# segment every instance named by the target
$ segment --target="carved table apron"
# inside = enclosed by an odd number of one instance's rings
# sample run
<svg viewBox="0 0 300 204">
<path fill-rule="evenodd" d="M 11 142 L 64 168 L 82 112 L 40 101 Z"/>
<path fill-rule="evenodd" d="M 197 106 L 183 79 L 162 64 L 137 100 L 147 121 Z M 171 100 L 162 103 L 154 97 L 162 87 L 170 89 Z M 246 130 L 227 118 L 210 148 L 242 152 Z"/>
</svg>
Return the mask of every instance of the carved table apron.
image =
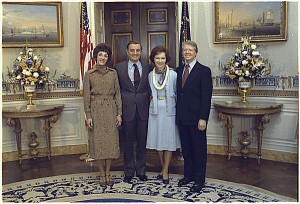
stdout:
<svg viewBox="0 0 300 204">
<path fill-rule="evenodd" d="M 257 135 L 258 145 L 257 150 L 258 162 L 260 165 L 261 153 L 262 141 L 264 126 L 263 128 L 263 124 L 266 124 L 270 122 L 270 114 L 276 113 L 281 111 L 283 104 L 258 102 L 250 102 L 246 104 L 245 103 L 233 102 L 227 103 L 229 102 L 214 102 L 214 106 L 219 113 L 219 119 L 226 122 L 228 142 L 228 160 L 230 160 L 231 156 L 232 129 L 234 126 L 232 120 L 232 115 L 240 115 L 255 116 L 255 126 L 257 130 Z"/>
<path fill-rule="evenodd" d="M 21 134 L 22 132 L 20 118 L 44 118 L 45 120 L 45 125 L 44 127 L 47 145 L 48 153 L 48 158 L 50 161 L 51 153 L 51 144 L 50 129 L 52 128 L 50 125 L 51 122 L 54 123 L 57 121 L 57 114 L 61 113 L 64 107 L 64 105 L 37 105 L 36 109 L 26 109 L 26 105 L 21 106 L 17 106 L 15 105 L 13 106 L 3 106 L 2 109 L 2 117 L 7 118 L 7 124 L 11 127 L 15 127 L 14 131 L 16 134 L 17 147 L 18 151 L 18 155 L 21 165 L 23 156 L 22 153 Z"/>
</svg>

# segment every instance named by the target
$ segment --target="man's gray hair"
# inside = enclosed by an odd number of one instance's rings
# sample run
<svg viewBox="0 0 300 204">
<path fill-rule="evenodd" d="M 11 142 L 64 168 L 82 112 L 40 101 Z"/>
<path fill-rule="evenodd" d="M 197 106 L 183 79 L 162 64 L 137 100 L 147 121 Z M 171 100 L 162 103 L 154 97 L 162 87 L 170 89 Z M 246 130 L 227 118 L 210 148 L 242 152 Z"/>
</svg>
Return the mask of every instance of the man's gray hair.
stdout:
<svg viewBox="0 0 300 204">
<path fill-rule="evenodd" d="M 197 45 L 194 41 L 189 40 L 184 42 L 182 47 L 184 47 L 184 45 L 189 45 L 193 46 L 197 54 L 198 50 Z"/>
</svg>

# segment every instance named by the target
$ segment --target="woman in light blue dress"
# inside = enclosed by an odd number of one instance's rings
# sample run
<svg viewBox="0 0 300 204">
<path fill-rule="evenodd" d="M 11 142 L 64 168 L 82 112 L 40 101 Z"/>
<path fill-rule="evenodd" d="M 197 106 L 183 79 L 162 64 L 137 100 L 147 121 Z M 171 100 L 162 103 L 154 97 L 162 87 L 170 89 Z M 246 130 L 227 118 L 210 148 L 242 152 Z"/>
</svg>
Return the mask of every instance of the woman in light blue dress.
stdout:
<svg viewBox="0 0 300 204">
<path fill-rule="evenodd" d="M 158 151 L 159 158 L 162 166 L 162 170 L 157 177 L 159 179 L 163 178 L 163 183 L 167 184 L 169 181 L 168 169 L 172 156 L 172 152 L 181 147 L 178 130 L 178 128 L 175 122 L 176 108 L 176 87 L 177 73 L 166 64 L 170 59 L 168 50 L 162 46 L 157 46 L 151 51 L 150 59 L 155 65 L 153 71 L 149 73 L 149 84 L 151 88 L 152 95 L 149 110 L 148 131 L 146 149 L 154 149 Z"/>
</svg>

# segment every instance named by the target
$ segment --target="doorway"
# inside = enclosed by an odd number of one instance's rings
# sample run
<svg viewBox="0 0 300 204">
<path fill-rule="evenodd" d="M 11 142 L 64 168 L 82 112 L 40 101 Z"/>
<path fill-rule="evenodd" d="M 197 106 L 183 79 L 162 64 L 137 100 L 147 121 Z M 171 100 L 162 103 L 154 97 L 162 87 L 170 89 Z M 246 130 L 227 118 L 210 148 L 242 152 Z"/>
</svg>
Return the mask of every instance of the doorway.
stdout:
<svg viewBox="0 0 300 204">
<path fill-rule="evenodd" d="M 176 68 L 176 26 L 177 28 L 176 19 L 176 2 L 153 2 L 149 3 L 145 2 L 133 3 L 134 2 L 120 3 L 109 2 L 104 4 L 105 38 L 105 42 L 112 47 L 113 55 L 112 62 L 112 66 L 122 61 L 127 60 L 127 56 L 126 52 L 127 44 L 130 40 L 135 40 L 141 43 L 142 47 L 142 51 L 141 60 L 150 63 L 149 58 L 152 49 L 158 45 L 163 45 L 169 49 L 171 59 L 168 64 L 172 68 Z"/>
</svg>

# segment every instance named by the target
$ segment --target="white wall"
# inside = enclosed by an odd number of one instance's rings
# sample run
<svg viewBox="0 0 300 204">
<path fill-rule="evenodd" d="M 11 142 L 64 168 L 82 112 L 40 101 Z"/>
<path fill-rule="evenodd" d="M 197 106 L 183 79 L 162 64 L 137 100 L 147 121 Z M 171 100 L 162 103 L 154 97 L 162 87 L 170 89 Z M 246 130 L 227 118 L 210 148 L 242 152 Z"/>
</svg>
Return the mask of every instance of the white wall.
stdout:
<svg viewBox="0 0 300 204">
<path fill-rule="evenodd" d="M 62 5 L 63 29 L 64 41 L 64 46 L 57 48 L 33 48 L 35 55 L 38 51 L 41 54 L 44 60 L 44 64 L 50 68 L 50 76 L 54 76 L 53 75 L 56 69 L 57 71 L 55 79 L 57 79 L 64 73 L 65 73 L 75 79 L 80 77 L 80 45 L 79 41 L 80 37 L 80 2 L 63 2 Z M 2 71 L 4 74 L 4 79 L 8 79 L 7 74 L 7 66 L 12 70 L 14 61 L 19 55 L 21 48 L 2 48 Z"/>
<path fill-rule="evenodd" d="M 51 147 L 75 145 L 87 144 L 87 132 L 85 126 L 85 119 L 83 106 L 83 102 L 82 98 L 70 98 L 68 99 L 54 99 L 38 100 L 34 100 L 34 104 L 39 105 L 64 104 L 64 108 L 61 114 L 58 114 L 58 121 L 55 123 L 51 123 L 52 129 L 50 130 L 51 134 Z M 38 148 L 42 148 L 47 147 L 45 138 L 44 123 L 44 119 L 20 119 L 22 131 L 22 149 L 24 150 L 29 149 L 28 144 L 30 135 L 33 131 L 37 134 L 40 145 L 39 144 Z M 7 122 L 7 118 L 3 118 L 2 123 L 2 152 L 10 152 L 17 151 L 16 141 L 16 137 L 14 131 L 14 127 L 9 127 L 6 122 Z M 8 106 L 26 106 L 27 101 L 16 101 L 14 102 L 3 102 L 2 105 L 3 107 Z"/>
<path fill-rule="evenodd" d="M 73 78 L 79 78 L 80 74 L 79 61 L 79 32 L 80 2 L 62 2 L 63 15 L 64 47 L 60 48 L 37 48 L 33 51 L 40 52 L 45 59 L 45 63 L 51 70 L 51 76 L 57 68 L 56 78 L 65 72 Z M 225 63 L 236 48 L 236 44 L 213 44 L 213 3 L 209 2 L 189 2 L 189 7 L 191 19 L 191 30 L 192 40 L 196 41 L 199 47 L 198 60 L 212 69 L 213 75 L 220 75 L 218 68 L 218 61 L 220 60 Z M 271 120 L 269 124 L 265 124 L 265 126 L 262 149 L 293 153 L 297 153 L 298 137 L 297 127 L 298 121 L 298 98 L 255 97 L 250 98 L 261 101 L 275 101 L 284 105 L 281 113 L 271 115 Z M 290 76 L 297 75 L 298 71 L 298 6 L 296 2 L 288 2 L 288 40 L 284 42 L 274 42 L 262 43 L 260 50 L 261 54 L 270 60 L 272 67 L 272 74 Z M 70 145 L 87 144 L 87 133 L 84 126 L 83 99 L 79 98 L 63 98 L 39 100 L 39 103 L 51 104 L 61 103 L 65 104 L 65 108 L 51 130 L 53 147 Z M 218 118 L 213 105 L 208 128 L 208 143 L 216 145 L 227 145 L 226 129 Z M 22 120 L 23 138 L 22 144 L 24 149 L 28 149 L 28 134 L 33 131 L 37 131 L 40 139 L 40 147 L 46 147 L 46 143 L 44 137 L 40 137 L 43 133 L 42 124 L 42 120 L 32 120 Z M 253 138 L 253 142 L 250 147 L 256 147 L 256 141 L 252 128 L 253 119 L 246 117 L 234 117 L 233 146 L 239 145 L 236 141 L 239 132 L 243 130 L 248 130 Z M 17 150 L 16 145 L 15 134 L 12 128 L 7 126 L 5 118 L 2 122 L 2 152 L 11 152 Z M 6 74 L 6 66 L 11 67 L 20 50 L 19 48 L 2 48 L 2 69 L 4 74 Z M 226 96 L 214 96 L 212 101 L 227 100 L 240 100 L 240 97 Z M 99 34 L 96 40 L 103 40 L 103 27 L 97 27 L 95 32 Z M 26 101 L 17 101 L 13 102 L 3 102 L 3 105 L 20 104 L 26 105 Z M 103 17 L 95 12 L 92 16 L 96 17 L 95 24 Z M 178 18 L 180 21 L 181 15 L 181 3 L 178 1 Z M 94 8 L 103 8 L 100 3 Z"/>
<path fill-rule="evenodd" d="M 276 98 L 271 101 L 283 104 L 282 112 L 270 115 L 270 123 L 264 125 L 265 128 L 263 138 L 262 149 L 267 150 L 271 150 L 283 152 L 294 153 L 298 152 L 298 104 L 298 99 L 286 98 Z M 34 104 L 64 104 L 64 109 L 62 113 L 58 115 L 58 121 L 52 124 L 51 137 L 52 147 L 74 145 L 87 144 L 87 132 L 85 128 L 84 117 L 83 102 L 82 98 L 67 98 L 65 99 L 56 99 L 34 100 Z M 208 144 L 227 146 L 227 136 L 225 124 L 218 119 L 218 113 L 212 104 L 209 123 L 207 132 Z M 32 132 L 36 132 L 40 143 L 39 148 L 46 147 L 44 128 L 44 119 L 21 119 L 22 129 L 22 146 L 23 150 L 28 149 L 29 136 Z M 232 146 L 240 147 L 237 140 L 241 131 L 248 131 L 253 141 L 249 147 L 253 148 L 257 148 L 257 140 L 255 130 L 253 126 L 254 122 L 254 117 L 240 116 L 233 116 L 233 120 L 234 126 L 233 131 Z M 13 127 L 9 127 L 6 123 L 7 119 L 3 117 L 2 124 L 2 152 L 8 152 L 17 151 L 15 135 Z M 224 101 L 233 100 L 238 101 L 242 97 L 220 96 L 213 96 L 212 103 L 215 101 Z M 14 102 L 5 102 L 1 105 L 5 106 L 26 105 L 26 101 L 18 101 Z M 248 97 L 247 100 L 251 102 L 252 100 L 259 101 L 270 101 L 270 98 L 260 97 Z"/>
<path fill-rule="evenodd" d="M 197 60 L 203 64 L 212 68 L 212 76 L 219 76 L 223 74 L 219 69 L 219 60 L 225 65 L 228 61 L 232 54 L 233 55 L 237 47 L 237 43 L 231 44 L 214 44 L 213 35 L 214 31 L 213 27 L 214 23 L 213 16 L 213 2 L 189 2 L 188 4 L 189 8 L 191 32 L 191 39 L 197 43 L 199 52 L 198 51 Z M 278 76 L 294 76 L 298 75 L 298 2 L 288 2 L 288 22 L 287 41 L 275 42 L 269 42 L 255 43 L 262 45 L 257 49 L 263 57 L 269 60 L 272 68 L 271 75 Z M 181 21 L 181 10 L 182 6 L 181 2 L 178 2 L 178 20 Z"/>
</svg>

